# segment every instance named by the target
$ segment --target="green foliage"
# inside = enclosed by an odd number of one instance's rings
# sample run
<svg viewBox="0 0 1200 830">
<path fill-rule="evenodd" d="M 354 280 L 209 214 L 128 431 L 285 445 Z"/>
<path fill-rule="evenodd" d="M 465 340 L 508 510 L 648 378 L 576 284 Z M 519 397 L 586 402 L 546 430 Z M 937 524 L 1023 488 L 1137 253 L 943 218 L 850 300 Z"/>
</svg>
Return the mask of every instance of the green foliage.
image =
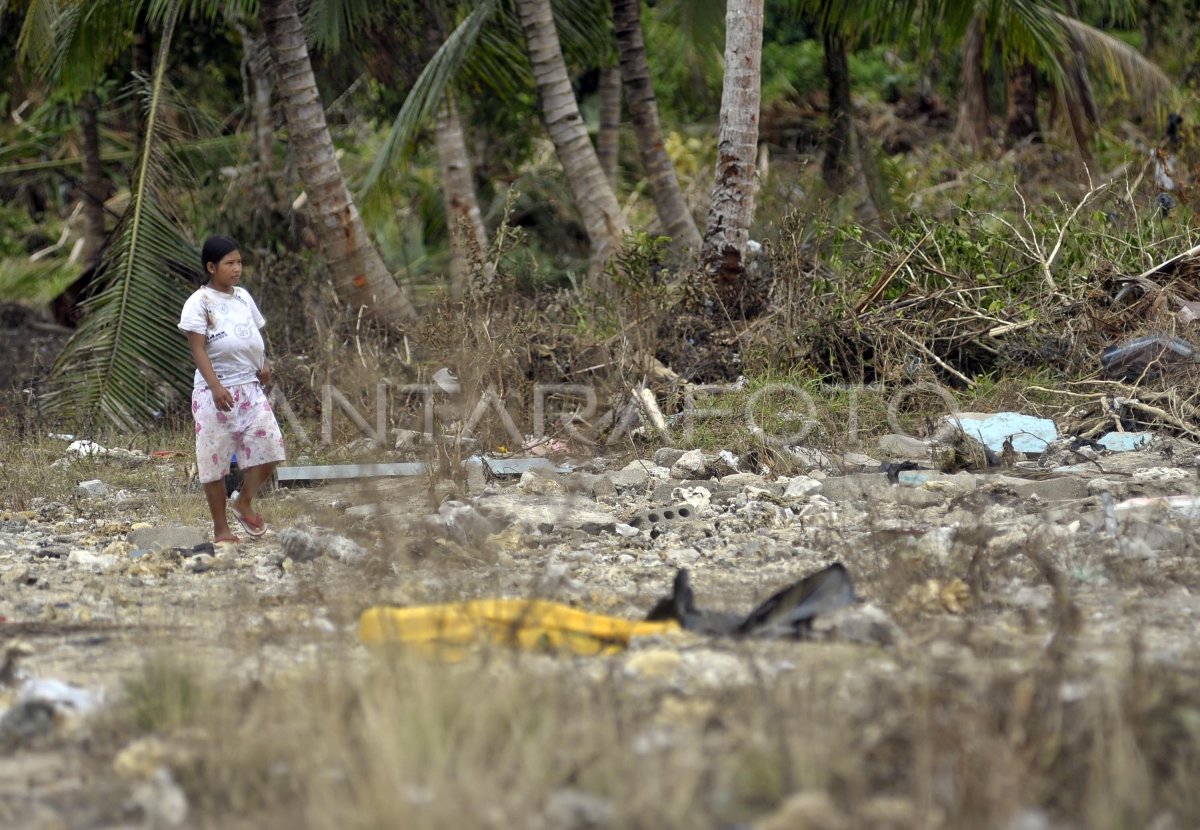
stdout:
<svg viewBox="0 0 1200 830">
<path fill-rule="evenodd" d="M 174 0 L 163 30 L 155 75 L 146 92 L 148 120 L 130 204 L 99 267 L 95 280 L 100 289 L 85 302 L 85 318 L 57 359 L 46 404 L 50 413 L 88 424 L 98 421 L 129 429 L 152 420 L 172 396 L 185 396 L 190 388 L 191 360 L 175 325 L 174 310 L 180 308 L 190 290 L 187 281 L 177 274 L 192 269 L 198 253 L 183 238 L 170 204 L 170 188 L 187 170 L 168 152 L 162 111 L 167 93 L 165 71 L 172 32 L 181 1 Z"/>
<path fill-rule="evenodd" d="M 133 725 L 142 732 L 168 733 L 174 730 L 191 725 L 213 701 L 212 692 L 200 672 L 181 663 L 175 658 L 164 654 L 148 661 L 139 673 L 127 678 L 124 682 L 122 708 Z"/>
<path fill-rule="evenodd" d="M 81 275 L 80 265 L 58 258 L 49 258 L 36 262 L 20 258 L 0 258 L 0 301 L 49 303 Z"/>
</svg>

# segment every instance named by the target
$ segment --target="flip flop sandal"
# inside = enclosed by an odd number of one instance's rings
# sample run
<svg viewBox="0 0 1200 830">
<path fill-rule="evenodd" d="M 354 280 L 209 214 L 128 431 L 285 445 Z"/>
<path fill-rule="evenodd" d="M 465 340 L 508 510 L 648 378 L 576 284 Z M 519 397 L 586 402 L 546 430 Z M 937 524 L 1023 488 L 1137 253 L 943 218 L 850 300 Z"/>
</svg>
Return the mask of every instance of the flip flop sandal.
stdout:
<svg viewBox="0 0 1200 830">
<path fill-rule="evenodd" d="M 244 515 L 239 511 L 231 506 L 230 511 L 242 526 L 248 535 L 255 538 L 262 537 L 265 533 L 267 528 L 265 522 L 260 519 L 256 525 L 253 521 L 250 516 Z"/>
</svg>

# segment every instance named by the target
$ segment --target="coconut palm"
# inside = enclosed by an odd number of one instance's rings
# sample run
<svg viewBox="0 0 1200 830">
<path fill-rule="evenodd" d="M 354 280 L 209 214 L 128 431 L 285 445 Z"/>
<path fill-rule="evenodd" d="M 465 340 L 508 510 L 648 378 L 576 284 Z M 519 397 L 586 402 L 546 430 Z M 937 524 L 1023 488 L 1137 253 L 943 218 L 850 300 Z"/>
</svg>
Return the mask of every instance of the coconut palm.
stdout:
<svg viewBox="0 0 1200 830">
<path fill-rule="evenodd" d="M 754 208 L 754 179 L 761 91 L 761 58 L 764 17 L 764 0 L 728 0 L 726 21 L 725 74 L 723 86 L 717 163 L 701 256 L 704 274 L 714 282 L 715 295 L 727 314 L 740 316 L 747 301 L 744 280 L 744 260 Z"/>
<path fill-rule="evenodd" d="M 261 0 L 259 14 L 276 73 L 276 87 L 287 117 L 289 146 L 294 156 L 314 216 L 313 229 L 331 273 L 344 298 L 356 308 L 363 308 L 381 322 L 402 323 L 417 318 L 412 302 L 387 269 L 367 232 L 339 167 L 312 68 L 301 18 L 294 0 Z"/>
<path fill-rule="evenodd" d="M 180 308 L 188 293 L 188 282 L 177 275 L 197 258 L 197 251 L 182 238 L 171 205 L 172 186 L 188 171 L 168 152 L 162 115 L 170 87 L 166 81 L 167 55 L 183 1 L 173 0 L 163 7 L 162 30 L 155 71 L 145 88 L 146 122 L 133 180 L 130 204 L 101 260 L 95 282 L 99 289 L 86 300 L 83 321 L 58 356 L 45 402 L 50 412 L 90 422 L 98 419 L 129 430 L 152 419 L 173 395 L 185 395 L 192 382 L 186 347 L 163 309 Z"/>
<path fill-rule="evenodd" d="M 579 211 L 589 240 L 594 268 L 603 263 L 619 246 L 622 235 L 628 231 L 628 225 L 592 145 L 571 84 L 549 0 L 515 0 L 516 12 L 526 41 L 528 55 L 545 127 L 550 136 Z"/>
<path fill-rule="evenodd" d="M 971 15 L 962 44 L 962 66 L 958 137 L 977 148 L 992 135 L 985 83 L 987 62 L 999 59 L 1005 64 L 1009 78 L 1007 134 L 1011 142 L 1037 132 L 1037 67 L 1048 73 L 1055 93 L 1062 100 L 1071 131 L 1085 160 L 1090 158 L 1089 137 L 1099 117 L 1089 82 L 1088 69 L 1098 70 L 1142 100 L 1151 100 L 1171 86 L 1164 73 L 1135 49 L 1071 16 L 1037 0 L 964 0 L 956 6 L 960 15 L 965 11 Z"/>
<path fill-rule="evenodd" d="M 677 248 L 695 250 L 701 246 L 701 238 L 693 217 L 685 201 L 676 176 L 674 166 L 665 148 L 641 26 L 641 0 L 612 0 L 613 19 L 620 57 L 621 73 L 627 93 L 628 105 L 642 163 L 656 206 L 658 217 L 666 233 Z"/>
<path fill-rule="evenodd" d="M 479 0 L 452 31 L 414 83 L 363 185 L 364 197 L 374 200 L 389 192 L 389 183 L 401 168 L 419 127 L 433 119 L 446 95 L 460 77 L 468 77 L 473 86 L 492 90 L 501 98 L 516 95 L 527 82 L 537 88 L 545 127 L 553 140 L 568 186 L 585 225 L 596 267 L 612 251 L 627 227 L 608 177 L 587 134 L 567 72 L 563 49 L 597 65 L 607 60 L 604 37 L 609 33 L 599 25 L 606 21 L 596 0 L 558 0 L 559 15 L 553 14 L 548 0 L 517 1 Z M 512 37 L 522 41 L 524 58 Z"/>
<path fill-rule="evenodd" d="M 186 383 L 189 360 L 172 322 L 161 313 L 163 307 L 179 307 L 187 283 L 169 275 L 189 268 L 196 254 L 174 217 L 166 182 L 179 182 L 187 171 L 172 159 L 161 113 L 171 89 L 164 79 L 175 22 L 186 9 L 210 16 L 220 11 L 241 19 L 256 5 L 249 0 L 27 0 L 21 39 L 22 47 L 55 83 L 76 83 L 78 78 L 93 78 L 114 60 L 140 17 L 163 28 L 153 78 L 144 97 L 147 106 L 146 125 L 140 138 L 131 202 L 98 269 L 94 294 L 85 306 L 86 320 L 58 359 L 54 373 L 58 381 L 52 403 L 61 410 L 89 419 L 100 417 L 127 427 L 160 409 L 163 397 Z M 296 154 L 307 195 L 317 214 L 317 240 L 325 250 L 334 279 L 349 300 L 362 305 L 376 318 L 390 323 L 414 319 L 415 309 L 385 267 L 366 234 L 336 161 L 313 76 L 299 16 L 293 0 L 265 0 L 257 5 L 274 64 L 280 75 L 279 91 L 289 120 L 290 146 Z"/>
</svg>

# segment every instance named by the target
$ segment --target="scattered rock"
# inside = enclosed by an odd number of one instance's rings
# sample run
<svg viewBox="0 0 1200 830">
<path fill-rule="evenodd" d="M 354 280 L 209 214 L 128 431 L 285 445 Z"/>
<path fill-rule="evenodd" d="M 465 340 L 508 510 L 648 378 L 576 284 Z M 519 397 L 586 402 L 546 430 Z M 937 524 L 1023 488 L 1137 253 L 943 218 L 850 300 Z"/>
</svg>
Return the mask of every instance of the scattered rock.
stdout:
<svg viewBox="0 0 1200 830">
<path fill-rule="evenodd" d="M 591 533 L 613 532 L 617 521 L 611 514 L 599 509 L 592 500 L 573 494 L 558 496 L 513 496 L 506 493 L 479 499 L 475 507 L 479 513 L 494 521 L 505 523 L 521 522 L 545 532 L 555 529 L 572 528 Z"/>
<path fill-rule="evenodd" d="M 616 493 L 625 493 L 633 491 L 643 491 L 648 487 L 651 481 L 651 475 L 649 471 L 650 465 L 643 461 L 635 460 L 619 470 L 608 474 L 607 478 L 613 483 Z"/>
<path fill-rule="evenodd" d="M 185 526 L 141 527 L 136 526 L 126 537 L 127 542 L 135 548 L 150 551 L 177 548 L 191 548 L 208 541 L 208 533 L 198 528 Z"/>
<path fill-rule="evenodd" d="M 366 550 L 353 540 L 336 534 L 317 532 L 301 526 L 287 528 L 279 532 L 278 538 L 285 557 L 296 562 L 306 562 L 314 560 L 323 555 L 349 564 L 363 561 L 367 556 Z"/>
<path fill-rule="evenodd" d="M 544 811 L 544 817 L 548 826 L 560 830 L 585 830 L 610 826 L 615 818 L 615 810 L 608 799 L 577 789 L 562 789 L 549 794 Z"/>
<path fill-rule="evenodd" d="M 870 603 L 863 603 L 842 608 L 833 612 L 815 617 L 812 624 L 811 632 L 814 639 L 848 642 L 868 645 L 887 646 L 895 644 L 901 637 L 901 631 L 891 618 L 879 607 Z"/>
<path fill-rule="evenodd" d="M 37 698 L 19 702 L 0 715 L 0 749 L 10 752 L 16 749 L 27 746 L 54 731 L 56 719 L 55 709 L 52 703 Z"/>
<path fill-rule="evenodd" d="M 653 457 L 654 465 L 663 467 L 670 468 L 685 454 L 686 450 L 668 447 L 657 449 Z"/>
<path fill-rule="evenodd" d="M 189 810 L 187 797 L 183 790 L 174 779 L 169 769 L 164 766 L 159 766 L 151 778 L 138 784 L 134 789 L 126 805 L 127 811 L 140 819 L 151 828 L 170 828 L 183 826 L 187 819 Z"/>
<path fill-rule="evenodd" d="M 851 826 L 847 816 L 837 807 L 826 792 L 813 790 L 793 794 L 771 814 L 755 822 L 753 830 L 835 830 L 848 830 Z"/>
<path fill-rule="evenodd" d="M 82 498 L 103 498 L 109 494 L 110 490 L 104 482 L 98 479 L 80 482 L 75 489 L 75 496 Z"/>
<path fill-rule="evenodd" d="M 885 434 L 879 438 L 877 445 L 880 453 L 883 457 L 893 460 L 905 460 L 926 461 L 930 460 L 931 443 L 911 436 L 896 434 Z"/>
<path fill-rule="evenodd" d="M 113 570 L 118 564 L 118 558 L 110 554 L 98 554 L 85 549 L 75 549 L 70 551 L 67 558 L 69 562 L 97 573 L 103 573 Z"/>
<path fill-rule="evenodd" d="M 534 495 L 555 495 L 563 492 L 563 487 L 559 480 L 552 475 L 546 475 L 536 470 L 526 470 L 521 476 L 517 488 L 522 492 Z"/>
<path fill-rule="evenodd" d="M 706 479 L 712 477 L 711 471 L 717 460 L 716 456 L 705 453 L 697 448 L 683 453 L 670 469 L 671 478 L 680 479 Z"/>
<path fill-rule="evenodd" d="M 663 679 L 673 676 L 682 661 L 681 655 L 677 650 L 667 649 L 644 649 L 632 653 L 625 662 L 625 671 L 633 675 L 650 678 Z"/>
</svg>

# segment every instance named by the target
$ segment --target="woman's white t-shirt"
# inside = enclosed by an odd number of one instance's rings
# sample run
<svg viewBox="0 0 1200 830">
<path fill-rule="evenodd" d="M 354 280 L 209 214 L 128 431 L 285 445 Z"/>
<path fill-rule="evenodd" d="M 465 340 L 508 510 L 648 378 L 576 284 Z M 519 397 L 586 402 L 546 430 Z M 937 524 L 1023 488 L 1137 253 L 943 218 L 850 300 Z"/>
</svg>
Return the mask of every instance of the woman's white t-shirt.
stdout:
<svg viewBox="0 0 1200 830">
<path fill-rule="evenodd" d="M 185 332 L 200 333 L 206 335 L 206 351 L 220 383 L 227 388 L 255 381 L 264 361 L 264 343 L 260 331 L 266 322 L 248 291 L 235 286 L 232 296 L 205 286 L 193 293 L 184 304 L 178 327 Z M 205 388 L 207 384 L 198 368 L 194 376 L 194 388 Z"/>
</svg>

